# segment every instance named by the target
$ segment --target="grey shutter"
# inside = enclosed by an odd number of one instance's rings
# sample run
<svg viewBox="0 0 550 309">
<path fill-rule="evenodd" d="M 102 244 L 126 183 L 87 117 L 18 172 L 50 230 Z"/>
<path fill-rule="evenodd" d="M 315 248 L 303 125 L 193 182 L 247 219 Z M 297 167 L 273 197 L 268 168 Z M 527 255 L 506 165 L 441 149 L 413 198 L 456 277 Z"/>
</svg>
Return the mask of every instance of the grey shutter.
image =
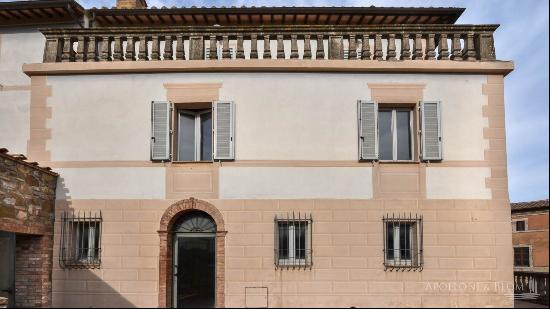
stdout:
<svg viewBox="0 0 550 309">
<path fill-rule="evenodd" d="M 422 145 L 421 143 L 422 151 L 422 160 L 426 161 L 429 160 L 442 160 L 442 146 L 441 123 L 441 104 L 437 101 L 426 102 L 421 102 L 421 123 L 422 127 L 421 131 Z"/>
<path fill-rule="evenodd" d="M 373 101 L 368 101 L 358 100 L 358 112 L 359 134 L 359 154 L 360 160 L 378 160 L 378 104 Z"/>
<path fill-rule="evenodd" d="M 214 137 L 213 141 L 214 147 L 214 159 L 221 160 L 233 160 L 235 156 L 234 151 L 235 111 L 234 103 L 230 101 L 215 101 L 213 105 L 213 125 Z"/>
<path fill-rule="evenodd" d="M 151 117 L 152 123 L 151 150 L 151 160 L 160 160 L 165 161 L 170 160 L 170 134 L 171 112 L 171 103 L 167 101 L 152 101 L 152 113 Z"/>
</svg>

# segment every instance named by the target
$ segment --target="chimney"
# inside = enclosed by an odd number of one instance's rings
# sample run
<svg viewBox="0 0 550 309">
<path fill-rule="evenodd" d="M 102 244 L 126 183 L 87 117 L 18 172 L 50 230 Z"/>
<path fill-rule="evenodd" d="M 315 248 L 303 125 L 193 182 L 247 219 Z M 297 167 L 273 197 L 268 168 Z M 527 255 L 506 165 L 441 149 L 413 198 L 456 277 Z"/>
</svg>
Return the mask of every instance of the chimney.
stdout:
<svg viewBox="0 0 550 309">
<path fill-rule="evenodd" d="M 147 8 L 147 5 L 146 0 L 117 0 L 116 3 L 116 8 L 121 9 L 126 9 L 143 8 Z"/>
</svg>

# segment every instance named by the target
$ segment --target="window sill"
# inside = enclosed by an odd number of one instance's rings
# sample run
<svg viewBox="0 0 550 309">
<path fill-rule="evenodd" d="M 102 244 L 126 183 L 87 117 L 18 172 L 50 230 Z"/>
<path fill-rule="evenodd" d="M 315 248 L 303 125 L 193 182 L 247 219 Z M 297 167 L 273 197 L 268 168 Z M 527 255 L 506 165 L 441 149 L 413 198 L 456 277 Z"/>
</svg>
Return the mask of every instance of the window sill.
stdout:
<svg viewBox="0 0 550 309">
<path fill-rule="evenodd" d="M 176 164 L 191 164 L 195 163 L 200 164 L 210 164 L 215 162 L 210 160 L 206 160 L 204 161 L 172 161 L 169 163 Z"/>
<path fill-rule="evenodd" d="M 423 163 L 422 161 L 412 160 L 379 160 L 378 162 L 381 164 L 418 164 Z"/>
</svg>

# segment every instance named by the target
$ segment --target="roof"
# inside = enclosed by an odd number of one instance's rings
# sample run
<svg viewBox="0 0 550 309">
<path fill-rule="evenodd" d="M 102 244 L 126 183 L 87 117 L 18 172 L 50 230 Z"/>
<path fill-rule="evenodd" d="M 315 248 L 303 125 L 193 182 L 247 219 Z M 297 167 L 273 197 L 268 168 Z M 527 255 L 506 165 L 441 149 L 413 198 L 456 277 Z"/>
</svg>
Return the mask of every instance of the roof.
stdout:
<svg viewBox="0 0 550 309">
<path fill-rule="evenodd" d="M 518 212 L 536 210 L 542 210 L 546 209 L 547 212 L 549 208 L 549 201 L 547 198 L 546 200 L 542 200 L 525 202 L 511 203 L 511 206 L 512 212 Z"/>
<path fill-rule="evenodd" d="M 80 19 L 84 16 L 85 12 L 84 8 L 74 0 L 32 0 L 29 1 L 0 2 L 0 26 L 17 26 L 40 25 L 44 25 L 72 23 L 80 23 Z"/>
<path fill-rule="evenodd" d="M 298 24 L 319 25 L 373 25 L 396 24 L 454 24 L 464 11 L 464 8 L 432 8 L 379 7 L 257 7 L 176 7 L 120 9 L 114 8 L 93 8 L 89 10 L 90 16 L 94 22 L 94 26 L 142 26 L 146 25 L 169 26 L 216 25 L 294 25 Z"/>
<path fill-rule="evenodd" d="M 24 155 L 16 154 L 9 154 L 7 149 L 5 148 L 0 148 L 0 157 L 8 159 L 29 167 L 36 170 L 49 174 L 53 176 L 58 176 L 58 174 L 52 171 L 50 167 L 40 167 L 38 163 L 36 162 L 30 162 L 24 161 L 28 159 Z"/>
</svg>

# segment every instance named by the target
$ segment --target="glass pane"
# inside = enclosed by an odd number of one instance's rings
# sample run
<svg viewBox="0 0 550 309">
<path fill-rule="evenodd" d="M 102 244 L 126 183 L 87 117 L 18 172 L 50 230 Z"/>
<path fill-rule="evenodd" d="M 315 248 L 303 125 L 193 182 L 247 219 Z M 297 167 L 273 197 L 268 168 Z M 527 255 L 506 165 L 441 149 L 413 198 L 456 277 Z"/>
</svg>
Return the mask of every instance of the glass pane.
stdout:
<svg viewBox="0 0 550 309">
<path fill-rule="evenodd" d="M 191 161 L 195 160 L 195 117 L 196 116 L 184 113 L 179 113 L 178 148 L 178 160 L 185 161 Z"/>
<path fill-rule="evenodd" d="M 410 260 L 411 258 L 411 248 L 410 244 L 411 244 L 410 238 L 411 224 L 409 223 L 404 223 L 400 225 L 400 256 L 402 260 Z"/>
<path fill-rule="evenodd" d="M 392 123 L 392 110 L 383 110 L 379 112 L 379 116 L 378 120 L 379 124 L 379 154 L 380 160 L 393 160 L 393 146 Z"/>
<path fill-rule="evenodd" d="M 289 227 L 287 223 L 281 222 L 280 221 L 278 225 L 279 231 L 279 241 L 278 239 L 279 245 L 278 243 L 279 249 L 279 259 L 288 259 L 289 251 L 288 253 L 289 248 L 289 244 L 288 231 Z"/>
<path fill-rule="evenodd" d="M 386 223 L 386 257 L 389 261 L 394 259 L 394 230 L 393 223 Z"/>
<path fill-rule="evenodd" d="M 397 160 L 412 160 L 411 148 L 410 115 L 410 111 L 397 111 L 396 127 L 397 131 Z"/>
<path fill-rule="evenodd" d="M 207 161 L 212 160 L 212 116 L 211 112 L 207 113 L 201 115 L 201 160 Z"/>
<path fill-rule="evenodd" d="M 306 255 L 306 245 L 305 247 L 306 239 L 306 227 L 307 223 L 305 222 L 295 223 L 295 257 L 298 259 L 305 259 Z"/>
<path fill-rule="evenodd" d="M 516 221 L 516 231 L 525 231 L 525 221 Z"/>
</svg>

